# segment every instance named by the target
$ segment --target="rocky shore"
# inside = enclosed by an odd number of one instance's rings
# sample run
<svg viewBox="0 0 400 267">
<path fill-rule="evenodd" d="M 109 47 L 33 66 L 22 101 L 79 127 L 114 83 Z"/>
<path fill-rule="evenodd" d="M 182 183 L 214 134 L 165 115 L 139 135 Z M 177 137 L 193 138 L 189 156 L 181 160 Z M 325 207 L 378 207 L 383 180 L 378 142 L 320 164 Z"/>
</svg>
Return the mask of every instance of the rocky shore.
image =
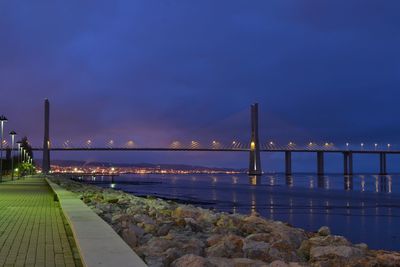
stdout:
<svg viewBox="0 0 400 267">
<path fill-rule="evenodd" d="M 64 177 L 50 177 L 49 179 L 63 187 L 78 194 L 81 199 L 109 224 L 125 241 L 149 266 L 198 267 L 203 266 L 212 267 L 216 266 L 227 267 L 273 266 L 277 267 L 296 266 L 400 266 L 400 253 L 368 249 L 367 244 L 353 244 L 341 236 L 332 235 L 328 227 L 322 227 L 316 232 L 308 232 L 281 222 L 264 219 L 257 214 L 245 215 L 216 212 L 190 205 L 186 205 L 154 198 L 137 197 L 120 191 L 79 183 Z"/>
</svg>

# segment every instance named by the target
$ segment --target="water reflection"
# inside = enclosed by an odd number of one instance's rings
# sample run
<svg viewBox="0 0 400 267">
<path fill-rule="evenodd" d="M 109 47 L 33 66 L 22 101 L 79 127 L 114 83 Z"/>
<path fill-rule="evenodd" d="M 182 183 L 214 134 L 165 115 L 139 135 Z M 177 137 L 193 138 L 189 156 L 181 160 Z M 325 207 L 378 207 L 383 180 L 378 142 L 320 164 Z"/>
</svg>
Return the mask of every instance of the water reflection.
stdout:
<svg viewBox="0 0 400 267">
<path fill-rule="evenodd" d="M 293 176 L 291 175 L 286 175 L 285 179 L 286 183 L 287 186 L 292 187 L 293 185 Z"/>
<path fill-rule="evenodd" d="M 318 176 L 318 188 L 325 188 L 325 176 Z"/>
<path fill-rule="evenodd" d="M 366 192 L 387 193 L 391 193 L 394 191 L 400 194 L 400 189 L 398 185 L 395 189 L 393 186 L 393 175 L 353 175 L 349 176 L 331 175 L 320 176 L 306 175 L 269 175 L 265 176 L 248 176 L 248 184 L 255 186 L 260 186 L 267 185 L 272 187 L 279 186 L 285 186 L 289 188 L 298 187 L 313 189 L 340 190 Z M 181 175 L 164 175 L 166 180 L 173 184 L 179 184 L 181 179 L 190 179 L 193 185 L 204 181 L 204 177 L 208 177 L 210 179 L 212 186 L 217 186 L 223 176 L 215 175 L 210 176 L 200 175 L 191 175 L 185 177 Z M 122 176 L 76 176 L 75 179 L 97 184 L 106 183 L 117 185 L 123 183 L 124 183 Z M 229 184 L 236 185 L 243 184 L 243 176 L 239 175 L 230 176 L 226 175 L 230 180 Z M 342 186 L 340 189 L 339 185 L 340 177 L 342 177 Z M 149 176 L 137 176 L 147 180 Z M 395 185 L 400 177 L 396 176 Z M 226 179 L 224 179 L 222 183 L 226 183 Z"/>
<path fill-rule="evenodd" d="M 345 176 L 344 179 L 344 190 L 349 191 L 349 190 L 353 190 L 353 177 L 351 176 Z"/>
<path fill-rule="evenodd" d="M 255 176 L 249 176 L 249 181 L 251 185 L 260 185 L 261 183 L 261 176 L 253 175 Z"/>
</svg>

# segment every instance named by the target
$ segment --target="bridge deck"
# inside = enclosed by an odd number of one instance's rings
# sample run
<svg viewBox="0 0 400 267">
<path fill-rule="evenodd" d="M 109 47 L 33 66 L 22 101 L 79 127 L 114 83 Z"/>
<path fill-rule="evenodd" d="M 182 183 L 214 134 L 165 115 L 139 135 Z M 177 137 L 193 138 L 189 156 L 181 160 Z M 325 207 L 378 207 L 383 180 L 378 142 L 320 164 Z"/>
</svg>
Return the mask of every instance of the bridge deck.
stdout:
<svg viewBox="0 0 400 267">
<path fill-rule="evenodd" d="M 95 148 L 86 148 L 82 147 L 80 148 L 51 148 L 50 151 L 103 151 L 151 151 L 180 152 L 178 151 L 185 152 L 249 152 L 251 149 L 237 148 L 174 148 L 143 148 L 139 147 L 131 148 L 103 148 L 99 147 Z M 287 152 L 310 153 L 322 152 L 331 153 L 343 153 L 366 154 L 379 154 L 383 153 L 392 154 L 400 154 L 400 150 L 362 150 L 340 149 L 306 149 L 298 148 L 300 149 L 293 148 L 295 149 L 260 149 L 260 152 Z M 32 151 L 42 151 L 44 148 L 33 148 Z"/>
</svg>

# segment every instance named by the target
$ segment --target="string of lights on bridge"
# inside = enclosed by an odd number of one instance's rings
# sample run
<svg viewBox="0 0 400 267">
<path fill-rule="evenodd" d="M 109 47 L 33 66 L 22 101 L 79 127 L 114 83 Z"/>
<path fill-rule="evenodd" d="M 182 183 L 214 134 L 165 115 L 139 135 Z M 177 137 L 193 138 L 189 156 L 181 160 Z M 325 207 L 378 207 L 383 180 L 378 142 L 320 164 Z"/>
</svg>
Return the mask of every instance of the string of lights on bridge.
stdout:
<svg viewBox="0 0 400 267">
<path fill-rule="evenodd" d="M 281 143 L 273 141 L 268 141 L 264 142 L 260 142 L 260 150 L 320 150 L 324 151 L 345 150 L 386 150 L 390 151 L 395 149 L 397 147 L 390 143 L 353 143 L 347 142 L 339 145 L 331 142 L 311 142 L 299 144 L 291 141 L 286 143 Z M 238 140 L 234 140 L 226 142 L 222 142 L 217 140 L 213 140 L 208 142 L 203 142 L 195 140 L 185 142 L 176 140 L 162 147 L 170 149 L 209 149 L 244 150 L 250 148 L 250 142 L 243 142 Z M 66 149 L 85 148 L 83 149 L 100 148 L 107 148 L 111 149 L 122 148 L 130 149 L 141 148 L 149 148 L 151 147 L 142 146 L 131 140 L 124 142 L 116 142 L 115 140 L 111 139 L 105 142 L 96 142 L 91 139 L 84 141 L 74 142 L 70 139 L 63 142 L 57 143 L 51 143 L 51 148 Z M 5 139 L 3 142 L 3 146 L 7 147 L 8 143 Z"/>
</svg>

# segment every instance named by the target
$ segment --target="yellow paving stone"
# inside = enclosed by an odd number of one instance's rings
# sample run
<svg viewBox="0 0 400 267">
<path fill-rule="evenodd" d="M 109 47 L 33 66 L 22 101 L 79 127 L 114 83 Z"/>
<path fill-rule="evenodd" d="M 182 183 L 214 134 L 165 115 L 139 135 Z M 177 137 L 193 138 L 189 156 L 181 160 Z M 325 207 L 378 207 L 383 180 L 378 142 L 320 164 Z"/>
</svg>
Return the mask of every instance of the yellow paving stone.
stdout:
<svg viewBox="0 0 400 267">
<path fill-rule="evenodd" d="M 83 266 L 79 259 L 74 259 L 73 254 L 75 245 L 73 239 L 69 238 L 65 227 L 69 227 L 64 218 L 58 202 L 54 202 L 54 195 L 44 179 L 40 178 L 28 178 L 0 183 L 0 266 L 72 266 Z"/>
</svg>

